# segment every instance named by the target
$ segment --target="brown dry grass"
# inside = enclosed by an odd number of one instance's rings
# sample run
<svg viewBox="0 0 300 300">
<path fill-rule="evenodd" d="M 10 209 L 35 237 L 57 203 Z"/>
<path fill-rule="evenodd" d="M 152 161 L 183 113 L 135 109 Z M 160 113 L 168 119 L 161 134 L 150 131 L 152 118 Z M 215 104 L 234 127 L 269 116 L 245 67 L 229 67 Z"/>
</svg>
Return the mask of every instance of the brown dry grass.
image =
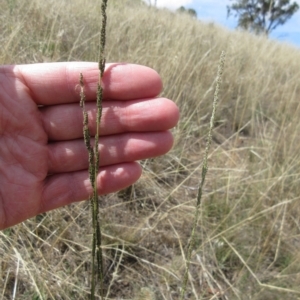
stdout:
<svg viewBox="0 0 300 300">
<path fill-rule="evenodd" d="M 228 52 L 209 163 L 202 215 L 197 231 L 196 241 L 197 247 L 192 259 L 187 299 L 300 299 L 300 209 L 298 204 L 300 196 L 300 136 L 299 132 L 300 58 L 299 50 L 241 32 L 230 32 L 213 24 L 204 24 L 187 16 L 137 5 L 134 1 L 113 1 L 109 2 L 107 53 L 108 61 L 123 61 L 148 65 L 160 73 L 164 82 L 164 95 L 176 101 L 181 111 L 181 123 L 173 130 L 177 141 L 173 150 L 166 156 L 141 162 L 145 171 L 140 181 L 130 189 L 101 198 L 102 220 L 108 299 L 178 299 L 184 268 L 185 252 L 191 230 L 197 187 L 200 179 L 201 165 L 213 96 L 213 87 L 219 56 L 222 50 Z M 0 299 L 16 299 L 87 299 L 89 288 L 91 221 L 88 203 L 82 202 L 37 217 L 0 233 L 0 254 L 2 258 L 0 268 Z M 98 61 L 99 7 L 91 0 L 55 1 L 36 1 L 8 1 L 1 6 L 0 25 L 1 36 L 0 63 L 29 63 L 49 61 L 82 60 Z M 8 3 L 14 4 L 10 13 Z"/>
</svg>

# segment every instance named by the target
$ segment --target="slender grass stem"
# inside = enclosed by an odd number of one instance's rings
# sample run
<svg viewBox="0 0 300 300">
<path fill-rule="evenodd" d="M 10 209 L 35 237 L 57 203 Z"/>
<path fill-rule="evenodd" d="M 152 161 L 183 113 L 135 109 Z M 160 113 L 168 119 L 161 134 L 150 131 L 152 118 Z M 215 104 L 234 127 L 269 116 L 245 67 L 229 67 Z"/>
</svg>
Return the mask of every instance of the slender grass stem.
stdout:
<svg viewBox="0 0 300 300">
<path fill-rule="evenodd" d="M 195 243 L 195 233 L 199 217 L 201 202 L 204 183 L 208 168 L 208 155 L 212 139 L 212 130 L 214 125 L 214 121 L 216 110 L 217 105 L 219 97 L 219 92 L 224 68 L 225 58 L 225 53 L 226 52 L 222 51 L 218 67 L 218 71 L 216 81 L 216 86 L 214 95 L 213 106 L 210 122 L 209 130 L 207 140 L 204 156 L 203 162 L 202 169 L 201 181 L 199 185 L 197 197 L 196 206 L 192 230 L 190 238 L 190 242 L 188 246 L 186 260 L 186 268 L 183 280 L 180 299 L 183 300 L 186 290 L 188 280 L 188 276 L 191 259 L 192 253 L 194 249 Z"/>
<path fill-rule="evenodd" d="M 103 260 L 101 244 L 102 237 L 101 234 L 98 197 L 97 184 L 97 177 L 99 170 L 100 157 L 99 156 L 99 147 L 100 125 L 102 113 L 102 109 L 103 89 L 101 83 L 103 77 L 105 66 L 105 55 L 104 57 L 106 38 L 106 24 L 107 20 L 106 11 L 108 0 L 102 0 L 101 10 L 102 20 L 99 45 L 99 60 L 98 64 L 99 72 L 99 80 L 97 86 L 97 97 L 96 104 L 97 108 L 96 123 L 96 129 L 94 147 L 91 147 L 90 138 L 91 136 L 88 127 L 88 115 L 85 108 L 84 79 L 82 74 L 80 74 L 81 98 L 80 104 L 83 110 L 83 117 L 84 121 L 83 123 L 84 141 L 89 154 L 89 178 L 92 186 L 93 192 L 90 198 L 92 213 L 93 239 L 92 240 L 92 264 L 91 287 L 91 299 L 94 300 L 97 286 L 99 286 L 101 299 L 104 300 L 103 265 Z"/>
</svg>

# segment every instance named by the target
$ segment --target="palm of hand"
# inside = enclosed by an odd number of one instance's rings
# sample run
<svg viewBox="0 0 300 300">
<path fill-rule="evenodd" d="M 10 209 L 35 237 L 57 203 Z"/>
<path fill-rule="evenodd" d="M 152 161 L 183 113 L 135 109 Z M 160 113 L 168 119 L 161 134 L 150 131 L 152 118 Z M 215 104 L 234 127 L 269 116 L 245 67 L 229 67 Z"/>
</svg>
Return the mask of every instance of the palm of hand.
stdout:
<svg viewBox="0 0 300 300">
<path fill-rule="evenodd" d="M 0 229 L 16 224 L 28 218 L 73 202 L 87 199 L 92 191 L 88 174 L 88 156 L 82 136 L 82 112 L 79 106 L 79 92 L 77 88 L 81 71 L 84 75 L 87 100 L 86 107 L 92 121 L 95 117 L 95 97 L 99 71 L 96 63 L 56 63 L 44 64 L 0 67 Z M 108 66 L 103 78 L 104 92 L 103 115 L 100 126 L 101 138 L 99 144 L 100 158 L 100 170 L 97 180 L 98 194 L 104 194 L 116 191 L 134 183 L 141 174 L 141 167 L 134 161 L 164 154 L 172 147 L 173 139 L 169 129 L 176 125 L 179 115 L 177 106 L 170 100 L 156 97 L 161 89 L 161 80 L 155 71 L 145 67 L 134 65 L 115 64 Z M 91 125 L 90 129 L 93 135 L 96 129 Z"/>
<path fill-rule="evenodd" d="M 0 137 L 1 141 L 0 156 L 1 163 L 0 164 L 1 181 L 0 194 L 0 226 L 6 223 L 10 224 L 12 220 L 21 215 L 33 216 L 43 210 L 42 205 L 42 198 L 44 182 L 48 173 L 47 135 L 44 130 L 40 112 L 37 106 L 31 97 L 28 88 L 19 79 L 5 73 L 0 80 L 1 84 L 1 90 L 0 103 L 1 107 L 0 126 Z"/>
</svg>

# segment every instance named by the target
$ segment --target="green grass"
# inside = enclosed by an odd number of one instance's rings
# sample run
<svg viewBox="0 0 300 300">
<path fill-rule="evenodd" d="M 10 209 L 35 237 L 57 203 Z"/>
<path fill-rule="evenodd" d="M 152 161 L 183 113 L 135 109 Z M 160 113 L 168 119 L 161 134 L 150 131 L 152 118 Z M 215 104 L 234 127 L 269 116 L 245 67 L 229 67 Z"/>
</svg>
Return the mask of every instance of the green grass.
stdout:
<svg viewBox="0 0 300 300">
<path fill-rule="evenodd" d="M 231 32 L 212 24 L 206 24 L 184 15 L 139 5 L 133 1 L 110 1 L 108 9 L 107 62 L 122 61 L 147 65 L 154 68 L 161 74 L 164 84 L 163 96 L 174 100 L 181 109 L 180 123 L 173 131 L 176 140 L 173 150 L 167 155 L 141 162 L 145 171 L 140 181 L 130 190 L 101 198 L 101 227 L 103 231 L 104 262 L 109 293 L 108 299 L 179 299 L 180 289 L 185 268 L 184 254 L 189 241 L 204 153 L 214 90 L 214 83 L 220 52 L 226 50 L 226 63 L 210 154 L 208 158 L 209 169 L 203 193 L 202 219 L 196 228 L 195 242 L 196 248 L 192 256 L 187 293 L 189 299 L 216 299 L 218 295 L 224 299 L 298 299 L 300 274 L 300 221 L 299 217 L 300 173 L 299 131 L 300 53 L 298 49 L 242 32 Z M 0 249 L 0 298 L 11 299 L 15 288 L 16 299 L 86 299 L 90 291 L 91 221 L 89 203 L 82 202 L 43 215 L 1 232 Z M 100 5 L 96 7 L 94 1 L 85 0 L 63 1 L 35 1 L 5 2 L 1 8 L 0 21 L 1 40 L 0 64 L 74 60 L 98 61 L 98 49 Z"/>
</svg>

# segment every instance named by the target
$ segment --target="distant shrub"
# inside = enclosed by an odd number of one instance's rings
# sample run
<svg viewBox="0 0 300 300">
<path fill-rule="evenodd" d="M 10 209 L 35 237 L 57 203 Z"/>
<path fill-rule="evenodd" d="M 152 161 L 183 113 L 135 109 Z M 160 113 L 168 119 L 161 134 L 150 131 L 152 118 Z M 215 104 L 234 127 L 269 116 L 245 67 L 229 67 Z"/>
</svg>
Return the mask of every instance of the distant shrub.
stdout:
<svg viewBox="0 0 300 300">
<path fill-rule="evenodd" d="M 197 13 L 194 9 L 188 8 L 190 9 L 187 9 L 183 6 L 179 7 L 177 10 L 177 12 L 182 13 L 186 13 L 193 17 L 193 18 L 197 18 Z"/>
</svg>

